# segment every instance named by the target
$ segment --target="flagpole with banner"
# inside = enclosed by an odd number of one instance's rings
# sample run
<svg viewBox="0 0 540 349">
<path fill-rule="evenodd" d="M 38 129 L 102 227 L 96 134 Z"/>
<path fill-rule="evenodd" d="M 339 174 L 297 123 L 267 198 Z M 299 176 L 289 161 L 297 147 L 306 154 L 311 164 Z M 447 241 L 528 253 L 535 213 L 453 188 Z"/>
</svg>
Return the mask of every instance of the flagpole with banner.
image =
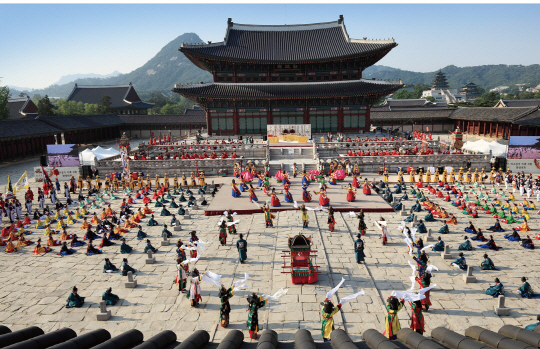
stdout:
<svg viewBox="0 0 540 349">
<path fill-rule="evenodd" d="M 28 188 L 29 186 L 27 175 L 27 171 L 25 171 L 25 172 L 20 178 L 16 184 L 14 189 L 14 193 L 17 193 L 19 190 Z"/>
<path fill-rule="evenodd" d="M 8 184 L 7 188 L 6 193 L 4 196 L 5 199 L 10 199 L 14 197 L 13 192 L 12 184 L 10 179 L 10 175 L 8 175 Z"/>
</svg>

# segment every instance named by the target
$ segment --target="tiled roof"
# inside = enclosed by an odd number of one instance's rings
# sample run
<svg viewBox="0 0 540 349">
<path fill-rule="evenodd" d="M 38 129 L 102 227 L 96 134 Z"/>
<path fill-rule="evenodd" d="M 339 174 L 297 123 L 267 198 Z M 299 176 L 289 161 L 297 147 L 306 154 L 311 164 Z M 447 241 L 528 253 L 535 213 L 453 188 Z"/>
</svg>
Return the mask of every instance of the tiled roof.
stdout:
<svg viewBox="0 0 540 349">
<path fill-rule="evenodd" d="M 453 109 L 439 108 L 435 109 L 427 108 L 402 108 L 399 110 L 385 111 L 381 111 L 376 108 L 372 108 L 370 114 L 370 119 L 373 120 L 397 119 L 401 120 L 406 119 L 447 119 L 451 115 L 454 110 Z"/>
<path fill-rule="evenodd" d="M 529 125 L 534 126 L 540 126 L 540 108 L 537 107 L 534 111 L 514 121 L 514 124 L 525 126 Z"/>
<path fill-rule="evenodd" d="M 332 22 L 301 25 L 277 25 L 273 26 L 237 24 L 229 21 L 224 42 L 196 45 L 189 45 L 183 44 L 179 51 L 184 53 L 200 55 L 210 58 L 234 61 L 261 62 L 278 62 L 301 63 L 352 57 L 366 56 L 378 53 L 382 54 L 378 60 L 398 44 L 392 39 L 388 40 L 362 40 L 350 39 L 346 31 L 345 26 L 342 19 Z"/>
<path fill-rule="evenodd" d="M 37 108 L 31 99 L 26 97 L 22 98 L 14 98 L 8 100 L 8 108 L 10 111 L 10 119 L 35 118 L 37 115 Z"/>
<path fill-rule="evenodd" d="M 119 118 L 122 119 L 125 124 L 181 124 L 202 123 L 206 124 L 206 113 L 203 111 L 202 115 L 185 114 L 183 115 L 120 115 Z"/>
<path fill-rule="evenodd" d="M 536 108 L 493 108 L 486 107 L 482 108 L 458 108 L 452 114 L 450 118 L 452 119 L 476 121 L 510 122 L 512 122 L 522 117 L 531 113 Z"/>
<path fill-rule="evenodd" d="M 355 96 L 384 96 L 404 86 L 401 82 L 392 82 L 369 80 L 361 80 L 356 80 L 333 82 L 291 83 L 210 83 L 191 85 L 175 85 L 173 91 L 185 96 L 205 98 L 230 99 L 228 98 L 251 99 L 289 99 L 310 97 L 317 98 Z"/>
<path fill-rule="evenodd" d="M 427 101 L 426 99 L 387 99 L 383 104 L 383 105 L 387 105 L 391 108 L 396 107 L 421 107 L 425 105 Z"/>
<path fill-rule="evenodd" d="M 29 136 L 50 134 L 62 132 L 60 129 L 50 125 L 42 121 L 33 119 L 23 119 L 19 120 L 6 120 L 0 121 L 0 138 L 4 139 L 11 138 L 27 137 Z"/>
<path fill-rule="evenodd" d="M 125 123 L 115 114 L 108 114 L 106 115 L 86 115 L 64 116 L 39 116 L 37 119 L 64 130 L 73 129 L 77 129 L 94 128 L 119 125 Z"/>
<path fill-rule="evenodd" d="M 509 107 L 535 107 L 540 106 L 540 99 L 531 99 L 513 100 L 509 100 L 501 99 L 502 103 L 504 103 L 504 106 Z"/>
<path fill-rule="evenodd" d="M 145 109 L 153 107 L 153 103 L 142 102 L 131 84 L 127 85 L 104 86 L 94 85 L 87 85 L 87 86 L 75 84 L 74 88 L 66 100 L 92 104 L 99 104 L 102 97 L 107 96 L 111 97 L 111 103 L 110 108 L 114 109 L 117 108 L 125 108 L 131 106 Z"/>
</svg>

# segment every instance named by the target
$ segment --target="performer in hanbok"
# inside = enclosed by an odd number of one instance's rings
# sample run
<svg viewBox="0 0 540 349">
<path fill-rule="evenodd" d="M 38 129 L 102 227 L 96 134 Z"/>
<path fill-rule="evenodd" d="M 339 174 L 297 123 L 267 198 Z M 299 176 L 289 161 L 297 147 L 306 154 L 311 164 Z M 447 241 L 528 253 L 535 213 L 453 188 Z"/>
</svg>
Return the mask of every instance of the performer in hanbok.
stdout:
<svg viewBox="0 0 540 349">
<path fill-rule="evenodd" d="M 271 197 L 270 203 L 272 207 L 277 207 L 281 206 L 279 198 L 278 199 L 277 194 L 274 187 L 273 189 L 272 187 L 272 191 L 268 194 L 267 195 Z"/>
<path fill-rule="evenodd" d="M 304 202 L 310 202 L 312 199 L 311 195 L 308 190 L 308 186 L 304 184 L 302 184 L 302 197 Z"/>
<path fill-rule="evenodd" d="M 391 340 L 397 339 L 397 334 L 401 327 L 399 322 L 398 313 L 403 306 L 404 302 L 403 298 L 400 302 L 397 297 L 391 296 L 387 300 L 386 310 L 387 314 L 385 318 L 385 330 L 382 334 Z"/>
<path fill-rule="evenodd" d="M 334 216 L 334 210 L 332 206 L 330 206 L 328 210 L 328 221 L 329 229 L 332 233 L 334 230 L 334 229 L 336 222 Z"/>
<path fill-rule="evenodd" d="M 227 233 L 227 228 L 226 221 L 224 220 L 222 220 L 220 225 L 219 228 L 219 239 L 221 246 L 225 246 L 226 245 Z"/>
<path fill-rule="evenodd" d="M 266 205 L 262 205 L 264 206 L 261 208 L 265 216 L 265 218 L 266 228 L 271 227 L 273 227 L 273 220 L 275 217 L 275 215 L 271 214 L 270 207 L 266 207 Z"/>
<path fill-rule="evenodd" d="M 289 203 L 293 203 L 294 202 L 293 197 L 289 190 L 290 189 L 290 185 L 288 184 L 286 184 L 283 186 L 284 190 L 284 200 Z"/>
<path fill-rule="evenodd" d="M 410 307 L 412 312 L 410 328 L 418 333 L 422 335 L 425 331 L 424 326 L 424 317 L 422 311 L 422 304 L 421 300 L 418 300 L 413 302 L 409 302 Z"/>
<path fill-rule="evenodd" d="M 268 303 L 268 299 L 264 299 L 264 298 L 253 293 L 253 294 L 247 297 L 248 305 L 248 318 L 247 327 L 249 331 L 250 337 L 252 339 L 257 339 L 257 334 L 259 330 L 258 321 L 258 309 L 262 308 Z"/>
<path fill-rule="evenodd" d="M 522 298 L 539 298 L 540 296 L 540 295 L 534 293 L 532 289 L 532 288 L 528 282 L 526 277 L 522 277 L 520 281 L 524 283 L 517 290 L 519 294 L 520 294 Z"/>
<path fill-rule="evenodd" d="M 324 188 L 324 185 L 320 187 L 320 191 L 318 192 L 314 191 L 315 194 L 319 195 L 319 205 L 324 206 L 329 206 L 330 200 L 327 196 L 325 186 Z"/>
<path fill-rule="evenodd" d="M 198 270 L 196 268 L 191 273 L 192 277 L 190 286 L 189 290 L 187 294 L 187 298 L 190 299 L 191 305 L 193 307 L 198 307 L 199 303 L 202 299 L 201 294 L 201 288 L 200 283 L 202 280 L 202 275 L 200 275 Z"/>
<path fill-rule="evenodd" d="M 252 202 L 257 202 L 258 200 L 258 199 L 255 193 L 255 190 L 251 184 L 250 183 L 250 187 L 247 191 L 249 194 L 249 200 Z"/>
<path fill-rule="evenodd" d="M 367 181 L 367 177 L 364 181 L 364 183 L 362 191 L 364 195 L 371 195 L 371 191 L 369 182 Z"/>
<path fill-rule="evenodd" d="M 359 234 L 357 235 L 357 239 L 354 243 L 354 247 L 356 258 L 357 263 L 360 264 L 362 261 L 363 263 L 365 258 L 364 249 L 364 243 L 362 239 L 361 238 L 361 234 Z"/>
<path fill-rule="evenodd" d="M 221 302 L 220 311 L 220 326 L 224 328 L 228 326 L 229 322 L 229 316 L 231 308 L 230 306 L 229 299 L 233 297 L 235 293 L 234 292 L 233 287 L 229 287 L 227 290 L 222 284 L 219 293 L 219 297 Z"/>
<path fill-rule="evenodd" d="M 350 183 L 349 186 L 347 188 L 347 193 L 346 200 L 349 202 L 354 202 L 355 200 L 355 191 Z"/>
<path fill-rule="evenodd" d="M 74 308 L 72 307 L 81 308 L 84 303 L 85 297 L 82 297 L 78 295 L 78 289 L 74 286 L 72 290 L 72 291 L 68 297 L 67 301 L 66 308 Z"/>
<path fill-rule="evenodd" d="M 235 197 L 240 197 L 241 195 L 241 193 L 237 185 L 236 184 L 234 179 L 233 178 L 231 183 L 232 189 L 232 196 Z"/>
<path fill-rule="evenodd" d="M 494 298 L 496 298 L 500 295 L 504 295 L 504 285 L 500 282 L 499 278 L 495 278 L 495 285 L 491 286 L 487 289 L 485 293 L 488 295 L 490 295 Z"/>
</svg>

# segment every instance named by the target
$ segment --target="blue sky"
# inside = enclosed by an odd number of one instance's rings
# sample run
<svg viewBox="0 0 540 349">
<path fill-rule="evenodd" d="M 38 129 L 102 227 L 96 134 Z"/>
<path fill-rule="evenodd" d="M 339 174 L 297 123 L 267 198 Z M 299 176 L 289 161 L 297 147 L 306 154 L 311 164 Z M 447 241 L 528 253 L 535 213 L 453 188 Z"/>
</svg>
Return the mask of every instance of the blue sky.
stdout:
<svg viewBox="0 0 540 349">
<path fill-rule="evenodd" d="M 490 64 L 520 64 L 527 65 L 540 63 L 540 48 L 538 36 L 538 19 L 540 4 L 480 4 L 472 5 L 450 4 L 443 5 L 403 4 L 261 4 L 91 4 L 87 5 L 65 4 L 32 4 L 18 5 L 0 4 L 0 46 L 3 52 L 0 56 L 0 75 L 2 84 L 36 88 L 45 87 L 55 82 L 63 75 L 82 73 L 108 74 L 116 70 L 127 73 L 141 66 L 170 41 L 186 32 L 195 32 L 205 41 L 223 41 L 227 18 L 231 17 L 234 22 L 250 24 L 290 24 L 334 21 L 343 13 L 349 37 L 380 39 L 394 37 L 399 45 L 378 64 L 414 71 L 432 71 L 448 65 L 467 66 Z"/>
</svg>

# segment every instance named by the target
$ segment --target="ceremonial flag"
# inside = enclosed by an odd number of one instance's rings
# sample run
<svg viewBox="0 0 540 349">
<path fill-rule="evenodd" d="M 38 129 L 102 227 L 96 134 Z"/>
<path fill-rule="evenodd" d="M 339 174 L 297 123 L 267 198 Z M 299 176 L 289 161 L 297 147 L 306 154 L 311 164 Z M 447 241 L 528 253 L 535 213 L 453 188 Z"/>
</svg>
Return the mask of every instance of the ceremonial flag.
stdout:
<svg viewBox="0 0 540 349">
<path fill-rule="evenodd" d="M 8 190 L 6 190 L 10 193 L 13 193 L 13 190 L 10 178 L 10 175 L 8 175 Z"/>
<path fill-rule="evenodd" d="M 51 181 L 47 172 L 43 167 L 44 166 L 41 166 L 44 176 L 44 182 L 47 183 L 51 183 L 52 185 L 52 181 Z"/>
<path fill-rule="evenodd" d="M 17 183 L 16 182 L 14 193 L 18 192 L 19 190 L 28 188 L 29 186 L 27 175 L 27 171 L 25 171 L 25 172 L 21 177 Z"/>
</svg>

